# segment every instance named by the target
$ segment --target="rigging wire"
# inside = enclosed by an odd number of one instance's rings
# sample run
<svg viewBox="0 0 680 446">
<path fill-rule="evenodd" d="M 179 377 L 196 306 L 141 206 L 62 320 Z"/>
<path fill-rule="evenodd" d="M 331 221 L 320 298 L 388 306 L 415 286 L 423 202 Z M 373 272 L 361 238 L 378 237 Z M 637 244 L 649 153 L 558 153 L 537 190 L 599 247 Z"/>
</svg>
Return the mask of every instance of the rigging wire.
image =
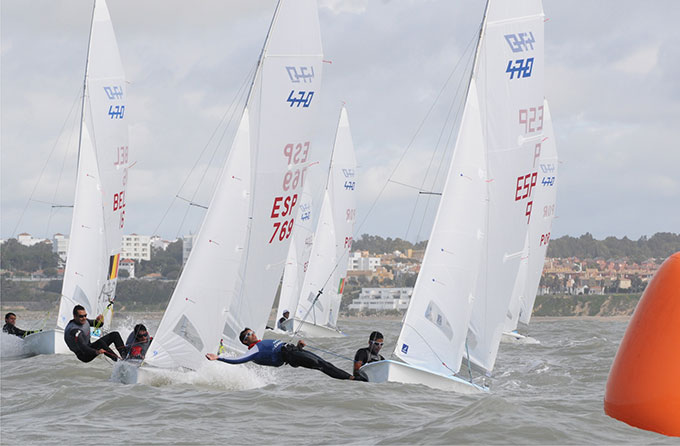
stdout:
<svg viewBox="0 0 680 446">
<path fill-rule="evenodd" d="M 40 183 L 52 156 L 65 129 L 67 124 L 71 118 L 75 106 L 81 98 L 81 88 L 79 85 L 74 102 L 62 125 L 57 138 L 54 143 L 42 168 L 39 176 L 20 215 L 19 219 L 12 232 L 12 237 L 15 237 L 18 228 L 22 221 L 28 207 L 31 201 L 38 201 L 33 199 L 38 186 Z"/>
<path fill-rule="evenodd" d="M 210 159 L 212 161 L 225 136 L 227 131 L 232 123 L 234 115 L 237 111 L 244 95 L 248 90 L 247 86 L 249 85 L 259 64 L 259 59 L 249 71 L 245 77 L 241 85 L 234 96 L 229 106 L 219 121 L 195 162 L 175 195 L 171 200 L 166 210 L 152 233 L 156 234 L 166 218 L 176 200 L 179 199 L 188 202 L 188 204 L 177 231 L 176 238 L 178 238 L 188 214 L 190 208 L 194 206 L 207 209 L 207 207 L 194 202 L 194 199 L 211 163 L 209 162 L 203 172 L 201 181 L 195 190 L 190 201 L 180 195 L 182 190 L 186 185 L 207 149 L 222 125 L 226 121 L 227 123 L 214 149 Z M 178 273 L 177 279 L 175 286 L 179 280 L 186 264 L 182 264 Z M 169 303 L 174 291 L 171 291 L 166 301 L 165 308 Z M 152 298 L 159 292 L 154 288 Z M 219 174 L 216 181 L 219 181 Z"/>
<path fill-rule="evenodd" d="M 164 223 L 167 216 L 181 192 L 186 185 L 203 156 L 221 127 L 229 115 L 234 113 L 233 112 L 232 108 L 237 109 L 238 99 L 243 95 L 242 90 L 252 76 L 252 74 L 257 65 L 249 71 L 242 84 L 237 91 L 229 106 L 216 126 L 208 140 L 201 151 L 189 172 L 186 176 L 178 191 L 172 199 L 154 230 L 153 233 L 157 234 L 161 225 Z M 177 231 L 181 231 L 181 227 Z"/>
<path fill-rule="evenodd" d="M 390 182 L 394 182 L 392 179 L 403 161 L 406 155 L 411 148 L 421 130 L 431 114 L 454 74 L 458 69 L 463 58 L 461 57 L 456 64 L 444 83 L 424 117 L 418 126 L 414 134 L 402 153 L 397 163 L 390 174 L 387 180 L 382 187 L 367 211 L 365 216 L 355 231 L 355 234 L 359 234 L 364 225 Z M 465 55 L 467 53 L 472 45 L 476 41 L 480 31 L 477 29 L 473 37 L 465 48 L 464 53 Z"/>
<path fill-rule="evenodd" d="M 47 221 L 45 232 L 45 239 L 49 235 L 50 229 L 51 221 L 56 209 L 67 207 L 73 207 L 71 206 L 59 205 L 55 205 L 56 200 L 64 170 L 66 161 L 69 154 L 69 150 L 74 132 L 74 131 L 69 132 L 69 136 L 68 140 L 62 161 L 57 182 L 54 188 L 54 193 L 52 199 L 52 204 L 49 215 Z M 75 127 L 76 123 L 75 121 L 72 127 Z M 77 177 L 77 170 L 76 175 Z"/>
<path fill-rule="evenodd" d="M 462 90 L 464 84 L 461 80 L 459 83 L 450 106 L 435 147 L 430 164 L 434 161 L 435 155 L 438 150 L 440 142 L 445 132 L 447 126 L 450 122 L 450 130 L 442 151 L 441 157 L 439 161 L 437 169 L 431 185 L 430 190 L 434 190 L 436 184 L 442 169 L 446 165 L 444 162 L 447 152 L 447 148 L 450 147 L 451 141 L 456 125 L 459 121 L 459 117 L 465 105 L 465 101 L 455 101 Z M 421 221 L 416 234 L 416 244 L 420 239 L 429 206 L 431 202 L 431 195 L 428 195 L 426 201 L 425 208 L 422 214 Z M 470 52 L 466 65 L 467 67 L 472 61 L 475 52 Z M 452 120 L 449 119 L 456 103 L 458 106 L 456 112 Z M 423 181 L 423 187 L 427 177 L 427 173 Z M 429 171 L 430 167 L 429 165 L 426 172 L 430 172 Z"/>
</svg>

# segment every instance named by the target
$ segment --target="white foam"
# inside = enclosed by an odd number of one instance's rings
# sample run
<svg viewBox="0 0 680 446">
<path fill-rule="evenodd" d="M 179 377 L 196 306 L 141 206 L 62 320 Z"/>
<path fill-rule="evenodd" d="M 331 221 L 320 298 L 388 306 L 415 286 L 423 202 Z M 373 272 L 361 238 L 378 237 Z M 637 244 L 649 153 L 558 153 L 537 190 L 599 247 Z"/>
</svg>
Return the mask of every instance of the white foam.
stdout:
<svg viewBox="0 0 680 446">
<path fill-rule="evenodd" d="M 226 390 L 245 390 L 263 387 L 276 381 L 276 374 L 274 369 L 255 365 L 232 365 L 214 362 L 207 362 L 197 371 L 186 371 L 145 367 L 138 368 L 135 364 L 125 361 L 120 361 L 115 364 L 112 372 L 111 381 L 119 382 L 125 384 L 144 384 L 157 387 L 186 384 L 204 387 L 215 388 Z"/>
</svg>

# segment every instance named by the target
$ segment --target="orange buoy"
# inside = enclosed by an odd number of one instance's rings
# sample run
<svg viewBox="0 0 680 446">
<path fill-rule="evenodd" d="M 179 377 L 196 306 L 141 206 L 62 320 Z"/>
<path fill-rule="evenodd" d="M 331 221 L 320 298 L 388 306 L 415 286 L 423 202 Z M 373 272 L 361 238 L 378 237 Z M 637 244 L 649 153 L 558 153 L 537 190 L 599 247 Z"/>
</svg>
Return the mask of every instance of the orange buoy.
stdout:
<svg viewBox="0 0 680 446">
<path fill-rule="evenodd" d="M 680 251 L 667 258 L 648 285 L 635 310 L 617 353 L 608 378 L 604 400 L 604 410 L 607 415 L 636 427 L 671 436 L 680 436 Z"/>
</svg>

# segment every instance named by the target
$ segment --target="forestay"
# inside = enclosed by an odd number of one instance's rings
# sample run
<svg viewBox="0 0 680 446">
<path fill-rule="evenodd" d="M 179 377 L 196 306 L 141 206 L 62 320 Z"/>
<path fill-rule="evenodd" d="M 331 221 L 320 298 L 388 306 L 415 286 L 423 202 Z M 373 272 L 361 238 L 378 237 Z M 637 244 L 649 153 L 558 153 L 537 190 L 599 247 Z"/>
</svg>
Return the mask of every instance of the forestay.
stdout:
<svg viewBox="0 0 680 446">
<path fill-rule="evenodd" d="M 353 229 L 356 216 L 356 189 L 357 183 L 356 162 L 347 112 L 343 105 L 341 112 L 333 148 L 328 178 L 307 271 L 300 295 L 300 299 L 294 314 L 296 319 L 319 326 L 336 327 L 353 236 Z"/>
<path fill-rule="evenodd" d="M 122 234 L 126 218 L 126 190 L 129 155 L 128 145 L 127 102 L 127 91 L 124 74 L 116 40 L 105 0 L 96 0 L 94 8 L 85 76 L 76 188 L 67 260 L 57 323 L 58 327 L 63 328 L 72 317 L 72 310 L 75 304 L 81 304 L 90 315 L 105 313 L 108 319 L 112 313 L 104 311 L 109 302 L 114 299 Z"/>
<path fill-rule="evenodd" d="M 153 348 L 146 361 L 154 366 L 198 368 L 206 352 L 216 352 L 221 340 L 235 351 L 244 348 L 238 341 L 238 332 L 247 326 L 261 333 L 265 326 L 285 262 L 305 173 L 313 144 L 314 118 L 318 111 L 322 56 L 317 8 L 315 0 L 281 0 L 277 7 L 235 140 L 189 258 L 154 339 Z"/>
</svg>

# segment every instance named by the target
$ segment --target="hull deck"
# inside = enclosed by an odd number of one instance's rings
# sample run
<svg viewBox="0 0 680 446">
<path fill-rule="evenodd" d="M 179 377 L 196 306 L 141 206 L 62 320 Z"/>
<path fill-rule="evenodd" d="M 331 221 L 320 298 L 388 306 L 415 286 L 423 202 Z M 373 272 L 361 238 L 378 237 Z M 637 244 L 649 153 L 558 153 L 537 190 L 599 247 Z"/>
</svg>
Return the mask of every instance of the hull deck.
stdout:
<svg viewBox="0 0 680 446">
<path fill-rule="evenodd" d="M 368 376 L 369 382 L 396 382 L 408 384 L 421 384 L 436 389 L 455 392 L 463 394 L 476 394 L 488 392 L 488 388 L 464 380 L 455 376 L 448 376 L 428 371 L 422 368 L 413 366 L 405 363 L 389 360 L 384 360 L 370 363 L 363 366 L 359 369 Z"/>
</svg>

